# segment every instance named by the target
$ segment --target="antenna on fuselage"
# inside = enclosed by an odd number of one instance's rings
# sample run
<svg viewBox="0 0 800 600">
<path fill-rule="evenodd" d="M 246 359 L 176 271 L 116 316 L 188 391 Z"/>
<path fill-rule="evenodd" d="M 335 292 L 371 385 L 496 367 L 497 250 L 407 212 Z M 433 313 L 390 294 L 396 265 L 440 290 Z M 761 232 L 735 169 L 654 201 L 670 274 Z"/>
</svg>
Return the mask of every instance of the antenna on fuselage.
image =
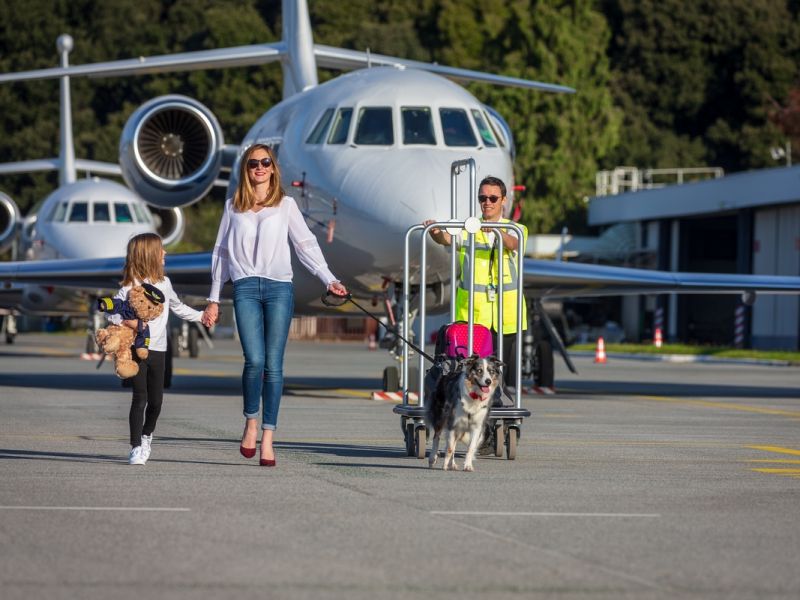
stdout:
<svg viewBox="0 0 800 600">
<path fill-rule="evenodd" d="M 284 99 L 318 85 L 317 66 L 314 51 L 314 45 L 307 2 L 306 0 L 282 0 L 282 34 L 287 56 L 282 60 L 283 82 L 283 95 Z"/>
<path fill-rule="evenodd" d="M 62 186 L 76 181 L 76 169 L 71 116 L 71 103 L 69 77 L 64 75 L 60 79 L 60 139 L 59 162 L 59 185 Z M 63 34 L 58 37 L 56 45 L 60 56 L 60 67 L 65 68 L 69 66 L 68 56 L 74 45 L 73 38 L 67 34 Z"/>
</svg>

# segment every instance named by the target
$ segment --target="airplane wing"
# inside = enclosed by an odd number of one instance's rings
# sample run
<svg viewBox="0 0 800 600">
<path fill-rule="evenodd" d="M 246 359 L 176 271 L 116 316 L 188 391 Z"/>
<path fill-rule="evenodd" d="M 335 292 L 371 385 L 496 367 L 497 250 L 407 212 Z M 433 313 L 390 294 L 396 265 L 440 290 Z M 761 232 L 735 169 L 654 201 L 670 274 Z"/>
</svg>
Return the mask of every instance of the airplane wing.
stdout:
<svg viewBox="0 0 800 600">
<path fill-rule="evenodd" d="M 582 297 L 645 294 L 682 293 L 731 294 L 753 292 L 772 294 L 800 294 L 800 277 L 763 275 L 673 272 L 596 265 L 524 258 L 524 284 L 527 294 L 543 298 Z"/>
<path fill-rule="evenodd" d="M 48 79 L 52 79 L 67 76 L 109 77 L 160 73 L 219 68 L 260 65 L 280 60 L 287 52 L 283 42 L 272 43 L 153 56 L 63 67 L 48 68 L 14 73 L 0 74 L 0 83 Z"/>
<path fill-rule="evenodd" d="M 31 261 L 0 262 L 0 286 L 12 283 L 27 283 L 94 290 L 115 291 L 120 287 L 120 279 L 124 263 L 124 256 L 113 258 L 79 259 L 66 259 Z M 168 254 L 166 264 L 170 279 L 179 291 L 189 294 L 207 294 L 210 284 L 211 252 Z"/>
<path fill-rule="evenodd" d="M 144 57 L 72 66 L 41 69 L 12 73 L 0 74 L 0 83 L 53 79 L 65 76 L 111 77 L 150 74 L 259 65 L 277 61 L 288 54 L 285 42 L 263 44 Z M 509 77 L 435 64 L 315 44 L 314 51 L 318 66 L 336 69 L 349 70 L 374 66 L 391 66 L 424 70 L 458 81 L 474 81 L 498 85 L 527 88 L 560 93 L 575 93 L 573 88 L 531 80 Z"/>
<path fill-rule="evenodd" d="M 670 272 L 532 259 L 525 258 L 524 263 L 524 283 L 527 295 L 542 298 L 557 298 L 672 293 L 716 293 L 739 294 L 751 292 L 771 294 L 800 294 L 800 277 L 782 276 Z M 38 261 L 0 262 L 0 285 L 17 282 L 90 289 L 117 290 L 125 258 L 69 259 Z M 205 297 L 210 284 L 211 252 L 168 254 L 166 269 L 175 288 L 181 293 Z"/>
<path fill-rule="evenodd" d="M 402 68 L 409 68 L 427 71 L 455 80 L 465 82 L 479 82 L 505 86 L 526 88 L 558 93 L 575 93 L 575 89 L 570 87 L 519 78 L 503 76 L 477 71 L 406 59 L 315 44 L 314 51 L 318 66 L 342 70 L 350 70 L 375 66 L 392 66 Z"/>
</svg>

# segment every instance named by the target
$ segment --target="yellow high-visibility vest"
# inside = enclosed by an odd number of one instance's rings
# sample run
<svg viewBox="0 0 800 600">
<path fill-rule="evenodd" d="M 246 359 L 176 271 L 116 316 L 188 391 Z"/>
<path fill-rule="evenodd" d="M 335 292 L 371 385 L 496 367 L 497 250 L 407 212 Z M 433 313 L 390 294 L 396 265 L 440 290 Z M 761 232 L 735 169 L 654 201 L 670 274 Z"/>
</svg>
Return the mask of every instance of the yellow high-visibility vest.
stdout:
<svg viewBox="0 0 800 600">
<path fill-rule="evenodd" d="M 475 253 L 473 319 L 475 323 L 485 326 L 495 331 L 499 331 L 499 303 L 503 301 L 503 333 L 508 334 L 517 332 L 517 293 L 518 283 L 517 254 L 504 248 L 503 257 L 503 282 L 501 294 L 498 278 L 499 257 L 495 241 L 495 255 L 490 274 L 493 232 L 488 233 L 481 230 L 475 236 Z M 463 230 L 459 247 L 459 262 L 460 274 L 456 296 L 456 319 L 467 321 L 469 308 L 469 281 L 470 275 L 468 234 Z M 522 330 L 527 329 L 527 307 L 523 296 Z M 524 252 L 528 234 L 527 228 L 520 223 L 524 234 L 519 251 Z M 490 300 L 490 291 L 494 289 L 494 301 Z M 499 220 L 504 223 L 511 222 L 507 219 Z"/>
</svg>

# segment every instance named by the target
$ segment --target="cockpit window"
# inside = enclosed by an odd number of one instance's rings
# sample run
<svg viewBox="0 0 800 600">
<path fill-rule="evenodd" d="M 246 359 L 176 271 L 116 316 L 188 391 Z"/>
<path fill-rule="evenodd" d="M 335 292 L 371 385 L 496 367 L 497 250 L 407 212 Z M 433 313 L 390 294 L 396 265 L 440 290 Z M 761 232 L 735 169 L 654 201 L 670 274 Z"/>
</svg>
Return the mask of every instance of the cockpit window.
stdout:
<svg viewBox="0 0 800 600">
<path fill-rule="evenodd" d="M 346 142 L 347 138 L 353 110 L 352 108 L 340 108 L 337 114 L 328 141 L 329 144 L 343 144 Z"/>
<path fill-rule="evenodd" d="M 497 145 L 491 132 L 483 116 L 479 110 L 473 109 L 472 111 L 473 118 L 478 129 L 480 135 L 486 147 L 496 147 Z"/>
<path fill-rule="evenodd" d="M 69 222 L 88 222 L 88 204 L 85 202 L 73 202 L 71 210 L 69 217 Z"/>
<path fill-rule="evenodd" d="M 486 119 L 490 126 L 493 132 L 496 139 L 501 147 L 505 147 L 505 142 L 503 136 L 498 129 L 495 123 L 491 117 L 488 113 L 484 113 Z"/>
<path fill-rule="evenodd" d="M 316 124 L 306 141 L 307 144 L 321 144 L 323 141 L 334 112 L 334 108 L 328 108 L 322 115 Z"/>
<path fill-rule="evenodd" d="M 134 203 L 132 206 L 136 217 L 137 222 L 144 223 L 149 223 L 150 221 L 148 217 L 147 212 L 143 207 L 138 204 Z"/>
<path fill-rule="evenodd" d="M 110 209 L 108 203 L 104 202 L 96 202 L 92 204 L 93 214 L 93 222 L 110 222 Z"/>
<path fill-rule="evenodd" d="M 394 144 L 394 139 L 392 117 L 392 111 L 390 107 L 370 107 L 368 108 L 361 108 L 359 115 L 358 124 L 354 141 L 357 144 L 370 145 L 390 145 Z"/>
<path fill-rule="evenodd" d="M 440 114 L 445 144 L 448 146 L 478 146 L 477 141 L 465 110 L 452 108 L 440 108 Z"/>
<path fill-rule="evenodd" d="M 129 205 L 124 203 L 114 203 L 115 213 L 115 219 L 117 223 L 132 223 L 133 219 Z"/>
<path fill-rule="evenodd" d="M 66 214 L 67 206 L 68 206 L 66 202 L 60 202 L 57 206 L 52 217 L 52 221 L 59 222 L 64 221 Z"/>
<path fill-rule="evenodd" d="M 430 107 L 402 107 L 401 112 L 403 128 L 403 144 L 428 144 L 435 145 L 436 141 L 434 133 Z"/>
</svg>

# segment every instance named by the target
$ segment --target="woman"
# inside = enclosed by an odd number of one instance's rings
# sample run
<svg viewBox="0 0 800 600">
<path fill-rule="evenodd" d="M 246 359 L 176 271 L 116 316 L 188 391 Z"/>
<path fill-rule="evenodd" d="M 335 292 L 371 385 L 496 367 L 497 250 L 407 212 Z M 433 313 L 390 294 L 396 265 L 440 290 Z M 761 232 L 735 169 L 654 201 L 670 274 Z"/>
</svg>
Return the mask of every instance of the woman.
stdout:
<svg viewBox="0 0 800 600">
<path fill-rule="evenodd" d="M 229 279 L 233 281 L 233 298 L 236 323 L 243 349 L 244 365 L 242 377 L 245 425 L 240 448 L 241 454 L 247 458 L 255 456 L 258 433 L 258 415 L 260 405 L 262 410 L 261 426 L 262 432 L 260 466 L 276 466 L 273 439 L 282 392 L 284 351 L 293 314 L 294 298 L 289 238 L 303 266 L 320 278 L 330 292 L 344 296 L 348 292 L 328 268 L 316 238 L 309 229 L 293 198 L 284 195 L 279 171 L 271 147 L 257 143 L 247 150 L 240 163 L 238 187 L 232 199 L 226 201 L 212 258 L 212 287 L 202 321 L 207 327 L 217 321 L 219 296 L 223 283 Z"/>
</svg>

